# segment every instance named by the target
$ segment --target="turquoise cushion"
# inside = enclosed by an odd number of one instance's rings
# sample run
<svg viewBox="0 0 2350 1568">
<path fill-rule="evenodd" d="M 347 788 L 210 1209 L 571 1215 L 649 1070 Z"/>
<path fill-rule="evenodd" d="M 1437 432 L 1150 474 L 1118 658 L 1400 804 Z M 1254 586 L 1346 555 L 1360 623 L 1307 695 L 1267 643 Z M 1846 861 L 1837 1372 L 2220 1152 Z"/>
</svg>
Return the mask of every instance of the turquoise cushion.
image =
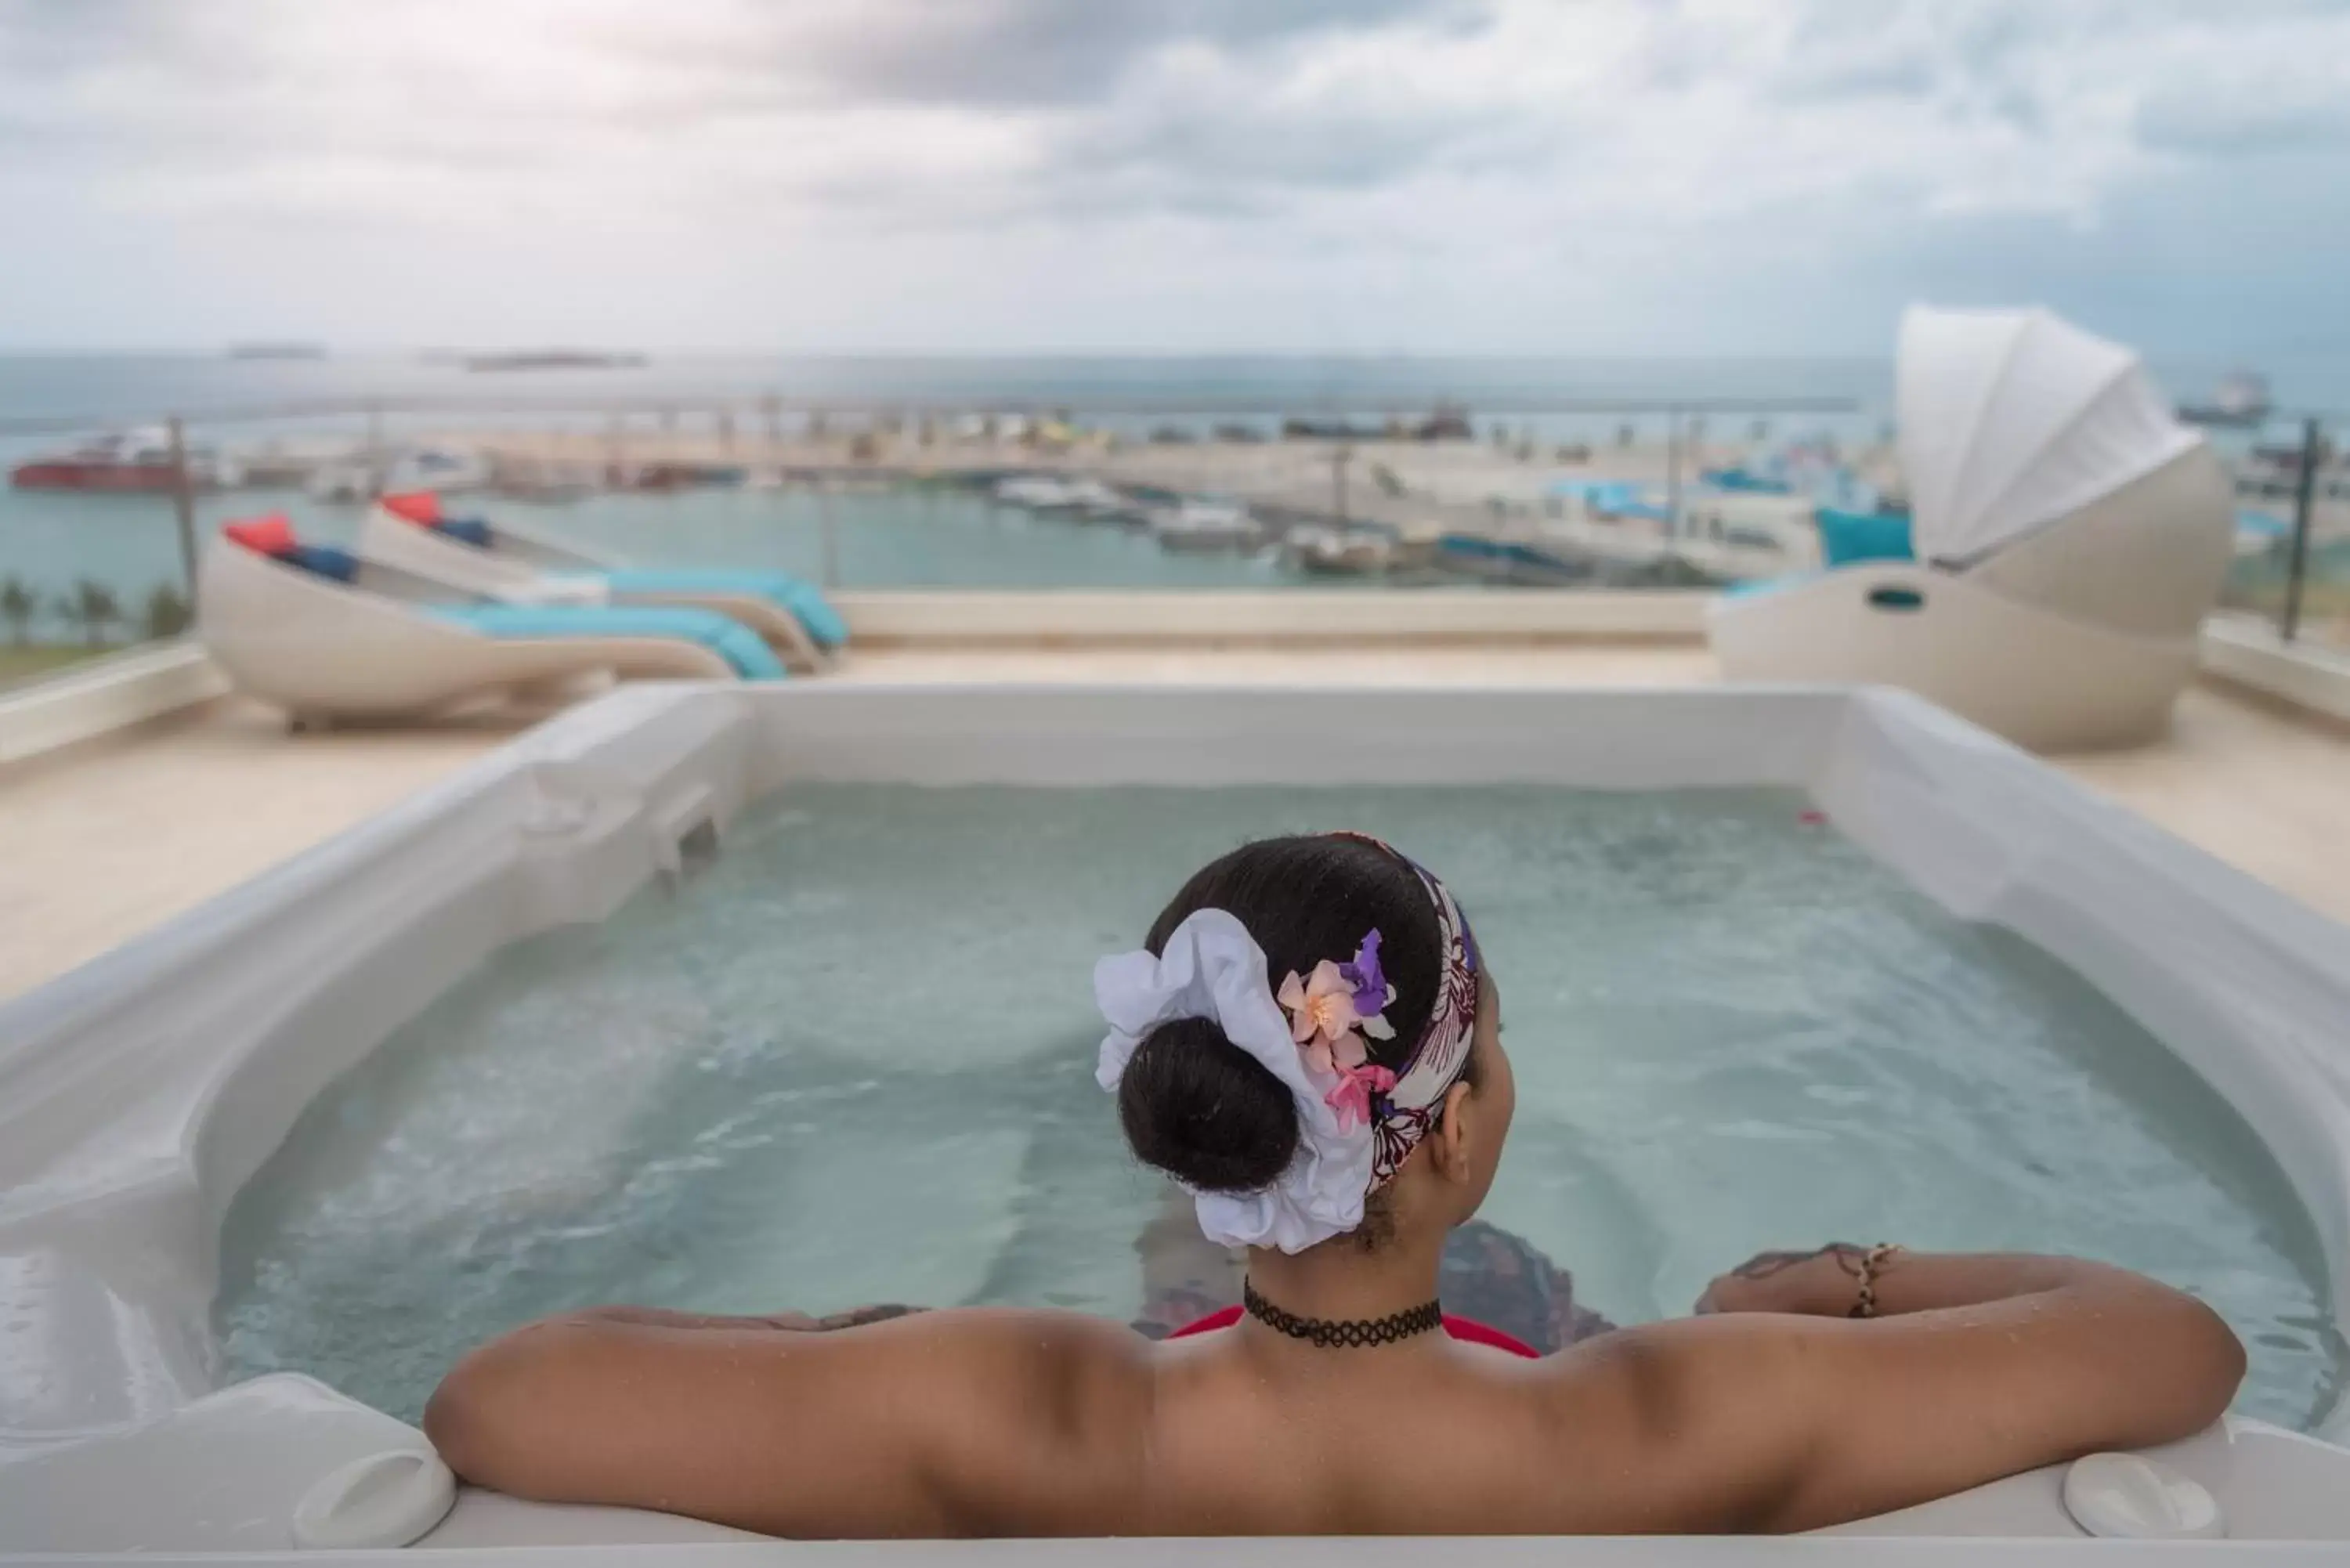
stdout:
<svg viewBox="0 0 2350 1568">
<path fill-rule="evenodd" d="M 536 639 L 650 638 L 691 641 L 718 653 L 744 680 L 784 680 L 785 670 L 762 639 L 747 628 L 721 614 L 708 610 L 653 607 L 480 604 L 428 606 L 428 613 L 495 639 Z"/>
<path fill-rule="evenodd" d="M 818 645 L 827 649 L 841 647 L 847 639 L 846 622 L 816 587 L 786 574 L 730 569 L 628 569 L 605 573 L 604 580 L 614 594 L 733 595 L 760 597 L 788 609 Z"/>
<path fill-rule="evenodd" d="M 1910 518 L 1908 514 L 1853 513 L 1821 507 L 1815 513 L 1825 565 L 1834 567 L 1870 561 L 1908 561 L 1914 559 Z"/>
</svg>

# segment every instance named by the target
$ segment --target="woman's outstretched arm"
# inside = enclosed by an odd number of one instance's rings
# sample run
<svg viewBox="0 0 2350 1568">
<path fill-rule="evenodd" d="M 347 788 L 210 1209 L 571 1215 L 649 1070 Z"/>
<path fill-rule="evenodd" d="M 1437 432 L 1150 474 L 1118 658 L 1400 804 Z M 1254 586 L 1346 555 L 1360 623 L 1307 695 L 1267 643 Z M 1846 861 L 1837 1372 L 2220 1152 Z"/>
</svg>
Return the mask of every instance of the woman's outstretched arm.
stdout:
<svg viewBox="0 0 2350 1568">
<path fill-rule="evenodd" d="M 626 1309 L 556 1317 L 512 1333 L 470 1355 L 443 1380 L 425 1411 L 425 1430 L 447 1463 L 467 1481 L 536 1501 L 605 1503 L 667 1511 L 779 1535 L 843 1537 L 1102 1531 L 1116 1521 L 1097 1516 L 1102 1499 L 1131 1494 L 1137 1476 L 1103 1472 L 1133 1464 L 1149 1381 L 1143 1342 L 1124 1328 L 1063 1314 L 976 1310 L 912 1314 L 838 1333 L 786 1332 L 767 1319 L 747 1327 L 678 1324 L 669 1314 Z"/>
<path fill-rule="evenodd" d="M 1733 1526 L 1792 1532 L 1875 1515 L 2094 1450 L 2146 1447 L 2186 1437 L 2215 1421 L 2233 1397 L 2246 1366 L 2241 1345 L 2212 1309 L 2185 1293 L 2122 1269 L 2062 1257 L 1897 1253 L 1875 1272 L 1876 1318 L 1848 1317 L 1860 1286 L 1853 1251 L 1834 1250 L 1794 1260 L 1773 1254 L 1715 1282 L 1699 1305 L 1706 1316 L 1640 1329 L 1639 1382 L 1655 1429 L 1685 1464 L 1738 1501 Z"/>
</svg>

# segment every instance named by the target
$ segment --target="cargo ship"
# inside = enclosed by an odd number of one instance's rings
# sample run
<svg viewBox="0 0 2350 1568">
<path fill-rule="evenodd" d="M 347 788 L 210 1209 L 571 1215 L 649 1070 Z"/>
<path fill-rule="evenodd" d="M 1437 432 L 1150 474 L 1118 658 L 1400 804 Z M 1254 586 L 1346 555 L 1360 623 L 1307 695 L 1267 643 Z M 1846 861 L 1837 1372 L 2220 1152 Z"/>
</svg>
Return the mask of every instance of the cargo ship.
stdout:
<svg viewBox="0 0 2350 1568">
<path fill-rule="evenodd" d="M 159 429 L 144 429 L 106 436 L 68 451 L 35 455 L 16 465 L 10 472 L 10 484 L 16 489 L 167 494 L 175 489 L 177 478 L 167 433 Z M 193 489 L 209 489 L 235 481 L 229 466 L 205 448 L 190 447 L 186 455 L 189 482 Z"/>
</svg>

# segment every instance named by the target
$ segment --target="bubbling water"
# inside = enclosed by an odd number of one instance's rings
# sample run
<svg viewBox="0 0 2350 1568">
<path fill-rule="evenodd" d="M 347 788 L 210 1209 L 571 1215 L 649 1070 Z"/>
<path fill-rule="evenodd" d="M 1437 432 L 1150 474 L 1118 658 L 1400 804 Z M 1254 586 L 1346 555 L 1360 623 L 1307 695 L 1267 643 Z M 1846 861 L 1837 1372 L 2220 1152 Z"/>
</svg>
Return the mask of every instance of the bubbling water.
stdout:
<svg viewBox="0 0 2350 1568">
<path fill-rule="evenodd" d="M 1197 866 L 1252 836 L 1345 826 L 1377 833 L 1438 870 L 1461 899 L 1499 984 L 1521 1107 L 1485 1219 L 1523 1235 L 1575 1274 L 1578 1300 L 1623 1323 L 1686 1312 L 1709 1277 L 1762 1249 L 1892 1238 L 1918 1247 L 2083 1252 L 2143 1270 L 2199 1294 L 2235 1324 L 2252 1357 L 2241 1409 L 2300 1427 L 2329 1407 L 2341 1361 L 2311 1225 L 2251 1132 L 2158 1042 L 2073 974 L 2017 939 L 1946 916 L 1777 791 L 1594 794 L 1534 788 L 1045 790 L 795 787 L 738 823 L 716 864 L 676 898 L 648 891 L 603 925 L 552 931 L 494 956 L 313 1104 L 230 1212 L 217 1322 L 232 1375 L 299 1369 L 409 1418 L 463 1349 L 534 1315 L 611 1300 L 714 1312 L 833 1311 L 871 1301 L 1052 1305 L 1128 1318 L 1143 1294 L 1136 1245 L 1165 1189 L 1120 1144 L 1112 1105 L 1093 1085 L 1092 961 L 1135 944 L 1161 904 Z"/>
</svg>

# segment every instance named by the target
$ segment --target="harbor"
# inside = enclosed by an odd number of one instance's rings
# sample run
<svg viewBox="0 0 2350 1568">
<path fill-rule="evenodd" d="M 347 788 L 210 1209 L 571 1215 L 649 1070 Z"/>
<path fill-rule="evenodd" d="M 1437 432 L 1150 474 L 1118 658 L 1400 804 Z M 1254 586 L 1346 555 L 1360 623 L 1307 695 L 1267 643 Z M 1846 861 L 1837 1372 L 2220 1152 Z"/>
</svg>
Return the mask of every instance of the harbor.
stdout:
<svg viewBox="0 0 2350 1568">
<path fill-rule="evenodd" d="M 789 409 L 771 398 L 746 404 L 545 413 L 286 408 L 178 421 L 187 484 L 176 485 L 169 421 L 60 441 L 0 429 L 15 484 L 0 493 L 0 578 L 16 585 L 9 622 L 20 644 L 99 644 L 177 630 L 187 616 L 189 541 L 241 514 L 284 514 L 307 535 L 342 541 L 376 494 L 429 488 L 480 510 L 556 516 L 583 536 L 650 560 L 712 560 L 789 570 L 827 586 L 1104 588 L 1297 586 L 1705 587 L 1803 567 L 1815 560 L 1804 497 L 1730 495 L 1704 483 L 1710 466 L 1753 460 L 1756 445 L 1704 440 L 1705 417 L 1656 408 L 1581 413 L 1582 426 L 1610 425 L 1607 440 L 1537 437 L 1538 417 L 1440 427 L 1442 439 L 1420 439 L 1431 417 L 1356 423 L 1346 440 L 1297 432 L 1314 422 L 1257 410 L 1184 417 L 1176 411 Z"/>
<path fill-rule="evenodd" d="M 1143 382 L 1113 394 L 1071 383 L 1057 401 L 902 382 L 885 397 L 787 396 L 730 386 L 706 366 L 638 400 L 568 391 L 567 376 L 654 376 L 642 361 L 619 370 L 505 369 L 528 393 L 486 399 L 452 391 L 213 403 L 184 415 L 106 422 L 98 414 L 0 418 L 0 680 L 36 675 L 110 646 L 178 634 L 193 615 L 193 556 L 202 539 L 235 516 L 285 514 L 307 537 L 346 543 L 377 494 L 432 489 L 478 513 L 550 517 L 586 541 L 647 562 L 783 570 L 832 588 L 1250 589 L 1293 587 L 1702 589 L 1786 577 L 1821 566 L 1820 512 L 1899 513 L 1908 499 L 1897 448 L 1866 378 L 1791 377 L 1796 391 L 1721 372 L 1657 392 L 1517 385 L 1491 388 L 1482 410 L 1440 394 L 1302 398 L 1269 377 L 1180 396 Z M 2225 411 L 2192 406 L 2228 458 L 2239 500 L 2237 553 L 2224 602 L 2321 640 L 2350 647 L 2350 472 L 2322 431 L 2299 429 L 2224 387 Z M 352 373 L 327 360 L 222 360 L 216 394 L 286 385 L 270 378 Z"/>
</svg>

